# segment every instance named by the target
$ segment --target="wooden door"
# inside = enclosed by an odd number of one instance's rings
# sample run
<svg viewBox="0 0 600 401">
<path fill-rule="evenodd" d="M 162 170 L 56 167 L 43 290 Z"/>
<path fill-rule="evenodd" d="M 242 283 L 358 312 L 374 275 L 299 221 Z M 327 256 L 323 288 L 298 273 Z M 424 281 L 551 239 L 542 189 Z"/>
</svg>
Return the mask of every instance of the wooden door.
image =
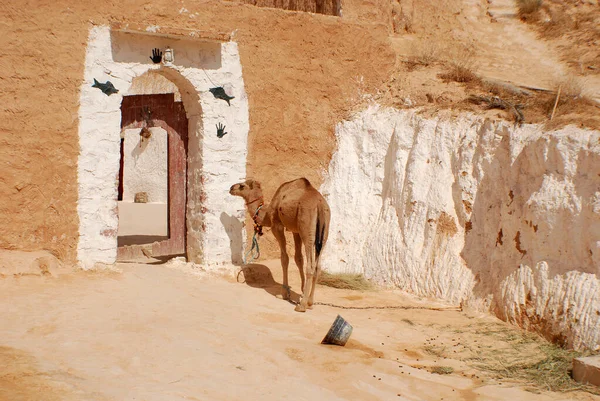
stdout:
<svg viewBox="0 0 600 401">
<path fill-rule="evenodd" d="M 186 243 L 186 223 L 185 219 L 186 209 L 187 147 L 188 131 L 188 122 L 182 102 L 175 102 L 174 94 L 155 94 L 153 95 L 140 95 L 124 96 L 121 107 L 122 115 L 121 129 L 141 128 L 145 125 L 152 127 L 160 127 L 167 131 L 168 149 L 168 239 L 152 243 L 152 257 L 185 255 Z M 119 177 L 122 181 L 122 173 Z"/>
</svg>

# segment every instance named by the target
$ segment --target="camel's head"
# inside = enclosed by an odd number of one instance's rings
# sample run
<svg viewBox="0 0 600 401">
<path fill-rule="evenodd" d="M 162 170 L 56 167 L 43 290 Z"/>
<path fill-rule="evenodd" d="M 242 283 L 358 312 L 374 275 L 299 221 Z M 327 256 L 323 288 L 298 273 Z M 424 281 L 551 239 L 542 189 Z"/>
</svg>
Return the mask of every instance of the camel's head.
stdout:
<svg viewBox="0 0 600 401">
<path fill-rule="evenodd" d="M 246 180 L 245 182 L 239 183 L 232 185 L 229 191 L 230 195 L 239 196 L 245 199 L 252 197 L 257 197 L 262 195 L 261 186 L 257 181 L 251 180 Z"/>
</svg>

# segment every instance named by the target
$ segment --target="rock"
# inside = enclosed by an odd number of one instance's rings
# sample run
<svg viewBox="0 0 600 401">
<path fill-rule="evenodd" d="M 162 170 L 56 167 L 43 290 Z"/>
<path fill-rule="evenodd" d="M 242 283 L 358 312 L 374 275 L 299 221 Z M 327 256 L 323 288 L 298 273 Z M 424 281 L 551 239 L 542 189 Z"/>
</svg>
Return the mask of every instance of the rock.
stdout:
<svg viewBox="0 0 600 401">
<path fill-rule="evenodd" d="M 135 194 L 134 201 L 136 203 L 147 203 L 148 201 L 148 196 L 147 192 L 139 192 Z"/>
<path fill-rule="evenodd" d="M 578 358 L 573 359 L 573 378 L 577 381 L 586 384 L 590 384 L 600 386 L 600 355 Z"/>
<path fill-rule="evenodd" d="M 61 266 L 59 260 L 47 251 L 35 251 L 31 252 L 6 250 L 0 250 L 0 276 L 41 275 L 46 275 L 53 276 Z"/>
<path fill-rule="evenodd" d="M 440 112 L 429 118 L 427 114 L 379 107 L 374 105 L 336 126 L 337 146 L 321 189 L 331 209 L 330 239 L 323 253 L 322 266 L 333 272 L 360 273 L 379 285 L 401 288 L 418 296 L 436 298 L 452 304 L 464 303 L 469 306 L 492 311 L 504 320 L 541 333 L 548 338 L 575 349 L 600 349 L 600 281 L 597 274 L 600 263 L 600 193 L 595 172 L 600 164 L 600 132 L 567 127 L 553 132 L 536 125 L 526 124 L 520 127 L 467 114 L 457 117 Z"/>
</svg>

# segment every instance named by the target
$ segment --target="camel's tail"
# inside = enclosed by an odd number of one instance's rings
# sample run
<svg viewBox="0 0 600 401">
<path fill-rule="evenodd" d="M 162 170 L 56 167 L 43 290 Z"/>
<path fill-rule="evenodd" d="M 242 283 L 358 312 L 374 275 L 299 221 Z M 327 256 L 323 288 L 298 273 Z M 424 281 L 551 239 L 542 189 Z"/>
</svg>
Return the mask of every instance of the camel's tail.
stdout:
<svg viewBox="0 0 600 401">
<path fill-rule="evenodd" d="M 325 210 L 325 206 L 323 203 L 319 203 L 317 210 L 316 228 L 315 237 L 315 245 L 316 259 L 318 259 L 320 255 L 321 251 L 327 240 L 329 225 L 329 216 Z"/>
</svg>

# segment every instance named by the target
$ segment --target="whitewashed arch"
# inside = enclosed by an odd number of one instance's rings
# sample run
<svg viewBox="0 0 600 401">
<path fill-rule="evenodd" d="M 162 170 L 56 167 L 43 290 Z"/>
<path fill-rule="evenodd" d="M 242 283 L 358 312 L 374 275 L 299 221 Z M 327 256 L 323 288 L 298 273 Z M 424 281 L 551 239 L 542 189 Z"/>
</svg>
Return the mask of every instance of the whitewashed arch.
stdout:
<svg viewBox="0 0 600 401">
<path fill-rule="evenodd" d="M 84 78 L 80 93 L 79 128 L 78 190 L 79 237 L 77 255 L 79 265 L 83 268 L 91 268 L 98 264 L 112 264 L 116 262 L 118 221 L 117 208 L 117 180 L 119 168 L 120 146 L 121 101 L 123 95 L 128 95 L 134 79 L 143 75 L 161 74 L 176 86 L 181 96 L 189 122 L 187 202 L 186 218 L 187 230 L 187 256 L 189 261 L 209 267 L 239 262 L 245 241 L 242 226 L 244 211 L 243 201 L 228 194 L 229 186 L 246 176 L 247 142 L 249 126 L 248 100 L 245 91 L 237 45 L 234 41 L 216 43 L 193 39 L 111 31 L 108 26 L 95 26 L 90 29 L 85 61 Z M 175 62 L 171 68 L 152 63 L 148 58 L 152 47 L 164 48 L 171 46 L 175 53 Z M 210 93 L 209 89 L 217 85 L 225 87 L 227 93 L 235 97 L 230 106 Z M 110 96 L 91 86 L 95 78 L 102 83 L 110 80 L 119 92 Z M 225 124 L 228 134 L 221 138 L 216 137 L 216 123 Z"/>
</svg>

